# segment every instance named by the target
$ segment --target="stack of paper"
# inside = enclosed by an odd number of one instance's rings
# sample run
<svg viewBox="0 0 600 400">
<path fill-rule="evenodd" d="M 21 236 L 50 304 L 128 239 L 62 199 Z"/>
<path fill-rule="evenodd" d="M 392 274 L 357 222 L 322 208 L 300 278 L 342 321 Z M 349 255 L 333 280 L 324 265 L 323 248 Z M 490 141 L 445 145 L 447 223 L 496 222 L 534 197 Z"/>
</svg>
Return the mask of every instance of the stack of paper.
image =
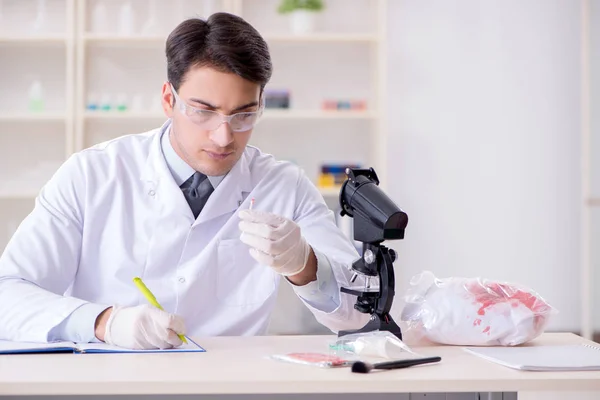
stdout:
<svg viewBox="0 0 600 400">
<path fill-rule="evenodd" d="M 596 346 L 589 344 L 582 344 L 580 345 L 536 346 L 508 347 L 471 347 L 465 348 L 466 351 L 490 361 L 512 368 L 521 370 L 538 371 L 585 371 L 600 370 L 600 346 Z"/>
</svg>

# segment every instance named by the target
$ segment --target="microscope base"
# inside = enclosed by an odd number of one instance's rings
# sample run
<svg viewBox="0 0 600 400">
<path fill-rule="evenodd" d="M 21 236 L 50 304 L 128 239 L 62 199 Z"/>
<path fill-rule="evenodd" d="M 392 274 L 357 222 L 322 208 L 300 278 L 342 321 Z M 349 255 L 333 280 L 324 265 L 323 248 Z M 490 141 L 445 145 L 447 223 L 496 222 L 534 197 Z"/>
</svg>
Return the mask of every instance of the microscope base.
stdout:
<svg viewBox="0 0 600 400">
<path fill-rule="evenodd" d="M 402 336 L 401 329 L 388 313 L 384 317 L 377 314 L 373 314 L 371 318 L 367 324 L 362 328 L 355 330 L 347 330 L 339 331 L 338 336 L 339 337 L 350 334 L 363 333 L 374 331 L 388 331 L 393 334 L 401 340 L 402 340 Z"/>
</svg>

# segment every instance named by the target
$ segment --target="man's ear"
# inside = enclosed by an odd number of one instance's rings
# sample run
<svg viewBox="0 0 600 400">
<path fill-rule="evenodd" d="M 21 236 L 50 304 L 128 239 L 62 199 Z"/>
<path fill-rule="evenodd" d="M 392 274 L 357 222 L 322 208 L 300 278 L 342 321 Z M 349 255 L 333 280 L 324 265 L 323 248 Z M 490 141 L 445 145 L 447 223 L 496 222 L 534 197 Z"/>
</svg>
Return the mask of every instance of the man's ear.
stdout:
<svg viewBox="0 0 600 400">
<path fill-rule="evenodd" d="M 169 82 L 164 82 L 162 87 L 161 100 L 162 107 L 165 114 L 168 118 L 172 118 L 174 111 L 174 96 L 171 90 L 171 86 Z"/>
</svg>

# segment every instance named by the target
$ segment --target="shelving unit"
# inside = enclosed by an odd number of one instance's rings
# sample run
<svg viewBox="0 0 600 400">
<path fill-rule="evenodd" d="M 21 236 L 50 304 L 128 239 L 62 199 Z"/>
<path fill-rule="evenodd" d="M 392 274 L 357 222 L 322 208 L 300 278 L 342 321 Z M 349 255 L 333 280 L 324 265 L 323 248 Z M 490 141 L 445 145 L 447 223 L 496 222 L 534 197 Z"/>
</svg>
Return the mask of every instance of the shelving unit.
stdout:
<svg viewBox="0 0 600 400">
<path fill-rule="evenodd" d="M 88 33 L 82 33 L 81 37 L 83 41 L 92 44 L 103 44 L 112 45 L 116 43 L 127 43 L 129 44 L 146 43 L 162 45 L 166 42 L 166 35 L 127 35 L 129 36 L 121 35 L 100 34 Z"/>
<path fill-rule="evenodd" d="M 84 111 L 84 118 L 90 120 L 124 120 L 129 119 L 133 120 L 140 119 L 165 120 L 167 119 L 163 112 L 144 112 L 122 111 Z"/>
<path fill-rule="evenodd" d="M 22 188 L 12 187 L 7 190 L 0 191 L 0 199 L 5 200 L 17 200 L 15 201 L 23 200 L 27 200 L 35 198 L 40 190 L 29 188 Z"/>
<path fill-rule="evenodd" d="M 0 36 L 0 45 L 12 45 L 16 46 L 35 45 L 55 45 L 62 46 L 67 44 L 67 38 L 63 35 L 50 36 Z"/>
<path fill-rule="evenodd" d="M 583 0 L 581 4 L 581 121 L 582 182 L 581 192 L 584 203 L 581 215 L 581 269 L 580 273 L 581 291 L 581 311 L 582 317 L 581 334 L 588 339 L 600 340 L 600 297 L 596 289 L 600 281 L 600 254 L 594 245 L 600 233 L 600 191 L 598 170 L 600 158 L 597 156 L 600 130 L 600 118 L 598 118 L 600 93 L 600 87 L 598 78 L 600 71 L 600 55 L 598 33 L 600 33 L 600 3 L 596 1 Z"/>
<path fill-rule="evenodd" d="M 263 115 L 262 120 L 277 119 L 352 119 L 377 119 L 377 114 L 366 111 L 341 111 L 297 110 L 283 110 L 267 109 Z M 121 111 L 84 111 L 84 119 L 99 119 L 103 120 L 118 119 L 167 119 L 163 112 L 143 112 Z"/>
<path fill-rule="evenodd" d="M 377 118 L 377 113 L 366 111 L 354 111 L 350 110 L 346 111 L 345 110 L 337 111 L 303 110 L 277 110 L 274 109 L 270 110 L 266 110 L 263 116 L 264 119 L 373 119 Z"/>
<path fill-rule="evenodd" d="M 67 118 L 66 114 L 62 113 L 42 112 L 44 113 L 26 113 L 22 112 L 24 113 L 0 114 L 0 122 L 24 122 L 46 121 L 46 122 L 59 121 L 64 122 Z"/>
<path fill-rule="evenodd" d="M 295 35 L 283 34 L 279 35 L 273 34 L 264 36 L 265 40 L 270 43 L 283 42 L 322 43 L 377 43 L 378 39 L 377 35 L 365 34 L 335 34 L 326 33 L 322 34 L 315 34 Z"/>
<path fill-rule="evenodd" d="M 244 17 L 258 29 L 269 44 L 274 63 L 273 88 L 292 88 L 292 105 L 291 109 L 267 109 L 250 142 L 275 156 L 297 162 L 315 182 L 320 162 L 346 162 L 374 166 L 385 187 L 385 117 L 381 106 L 385 92 L 386 0 L 353 0 L 353 7 L 363 7 L 363 12 L 356 12 L 341 23 L 339 17 L 348 9 L 346 0 L 326 0 L 329 26 L 321 25 L 315 33 L 298 35 L 290 32 L 286 17 L 277 15 L 275 10 L 279 0 L 193 0 L 167 2 L 148 0 L 132 0 L 136 24 L 131 35 L 120 34 L 117 29 L 93 31 L 91 21 L 94 7 L 102 1 L 110 8 L 111 24 L 118 24 L 115 11 L 125 0 L 48 0 L 52 16 L 64 22 L 64 27 L 45 33 L 9 32 L 0 30 L 0 48 L 29 50 L 40 49 L 61 60 L 53 71 L 64 79 L 60 106 L 35 114 L 23 110 L 4 109 L 0 102 L 0 138 L 17 128 L 51 149 L 46 157 L 57 167 L 71 154 L 97 143 L 124 134 L 136 133 L 157 127 L 166 119 L 156 102 L 162 83 L 166 78 L 164 47 L 168 33 L 184 18 L 203 15 L 208 3 L 213 11 L 227 11 Z M 34 176 L 41 180 L 24 187 L 8 182 L 17 182 L 21 172 L 26 173 L 29 166 L 23 159 L 9 177 L 0 177 L 0 203 L 5 212 L 0 212 L 0 240 L 2 240 L 2 226 L 12 225 L 25 215 L 13 215 L 12 211 L 32 202 L 41 187 L 54 171 Z M 135 96 L 141 96 L 145 107 L 121 111 L 89 111 L 85 105 L 92 93 L 102 96 L 104 91 L 114 98 L 124 92 L 128 102 Z M 367 103 L 367 110 L 321 110 L 321 101 L 339 94 L 340 99 L 364 99 Z M 149 6 L 158 8 L 156 13 L 164 24 L 155 32 L 141 32 L 140 26 L 150 14 Z M 335 204 L 339 188 L 321 188 L 321 194 Z M 12 82 L 7 82 L 8 86 L 26 97 L 27 87 L 18 87 Z M 314 72 L 329 71 L 341 63 L 349 67 L 325 75 Z M 59 145 L 65 149 L 59 156 L 56 149 Z M 45 63 L 28 67 L 45 68 Z M 13 57 L 11 63 L 19 63 L 19 57 Z M 23 0 L 23 7 L 34 7 Z M 319 81 L 313 81 L 317 75 L 322 75 Z M 365 23 L 363 15 L 371 15 Z M 0 241 L 0 250 L 6 245 Z"/>
<path fill-rule="evenodd" d="M 11 93 L 0 104 L 0 238 L 5 238 L 3 226 L 14 226 L 24 216 L 20 204 L 31 202 L 43 184 L 66 157 L 73 152 L 72 139 L 74 130 L 73 123 L 73 94 L 74 48 L 73 44 L 75 0 L 49 0 L 45 2 L 26 1 L 9 3 L 3 10 L 3 21 L 0 30 L 0 61 L 3 65 L 3 75 L 0 79 L 0 85 Z M 27 106 L 28 88 L 36 78 L 42 83 L 45 101 L 44 109 L 40 111 L 28 111 Z M 43 170 L 50 164 L 53 171 Z M 0 250 L 6 244 L 0 241 Z M 19 9 L 15 15 L 7 14 Z M 40 19 L 40 11 L 44 12 L 44 17 Z"/>
<path fill-rule="evenodd" d="M 339 196 L 340 192 L 340 188 L 334 187 L 332 188 L 321 188 L 319 189 L 323 197 L 335 197 Z"/>
<path fill-rule="evenodd" d="M 364 34 L 366 35 L 356 34 L 352 35 L 332 34 L 293 35 L 286 34 L 274 35 L 263 35 L 266 41 L 272 43 L 286 43 L 290 42 L 301 43 L 377 43 L 377 37 L 373 35 Z M 139 44 L 144 43 L 156 45 L 164 45 L 167 36 L 151 36 L 137 35 L 131 36 L 105 35 L 85 34 L 83 38 L 85 42 L 92 44 L 105 45 L 130 44 L 135 43 Z"/>
<path fill-rule="evenodd" d="M 600 198 L 595 198 L 593 197 L 588 199 L 587 204 L 588 207 L 599 207 L 600 205 Z"/>
</svg>

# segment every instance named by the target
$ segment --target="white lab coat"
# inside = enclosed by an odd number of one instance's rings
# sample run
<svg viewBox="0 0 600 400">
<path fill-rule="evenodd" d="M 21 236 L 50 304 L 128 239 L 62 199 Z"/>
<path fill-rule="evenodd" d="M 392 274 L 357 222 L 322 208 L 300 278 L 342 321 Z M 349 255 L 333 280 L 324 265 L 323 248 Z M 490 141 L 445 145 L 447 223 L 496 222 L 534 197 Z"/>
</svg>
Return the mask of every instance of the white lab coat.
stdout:
<svg viewBox="0 0 600 400">
<path fill-rule="evenodd" d="M 310 245 L 328 259 L 338 283 L 347 287 L 351 273 L 347 268 L 358 256 L 351 243 L 335 225 L 333 215 L 314 186 L 299 168 L 289 163 L 282 163 L 250 146 L 212 194 L 196 221 L 186 201 L 171 175 L 161 151 L 160 135 L 170 125 L 169 120 L 161 128 L 142 134 L 125 136 L 76 153 L 67 160 L 40 192 L 33 211 L 20 225 L 0 259 L 0 339 L 23 341 L 46 341 L 50 331 L 80 306 L 89 302 L 108 306 L 117 304 L 130 306 L 147 303 L 131 281 L 133 277 L 140 276 L 166 310 L 182 315 L 189 335 L 196 336 L 265 334 L 281 277 L 267 267 L 260 265 L 250 256 L 247 246 L 240 241 L 238 210 L 247 208 L 251 197 L 257 199 L 254 208 L 282 215 L 297 222 Z M 340 293 L 340 306 L 331 312 L 324 312 L 307 305 L 319 322 L 334 331 L 363 327 L 369 316 L 352 309 L 357 297 Z"/>
</svg>

